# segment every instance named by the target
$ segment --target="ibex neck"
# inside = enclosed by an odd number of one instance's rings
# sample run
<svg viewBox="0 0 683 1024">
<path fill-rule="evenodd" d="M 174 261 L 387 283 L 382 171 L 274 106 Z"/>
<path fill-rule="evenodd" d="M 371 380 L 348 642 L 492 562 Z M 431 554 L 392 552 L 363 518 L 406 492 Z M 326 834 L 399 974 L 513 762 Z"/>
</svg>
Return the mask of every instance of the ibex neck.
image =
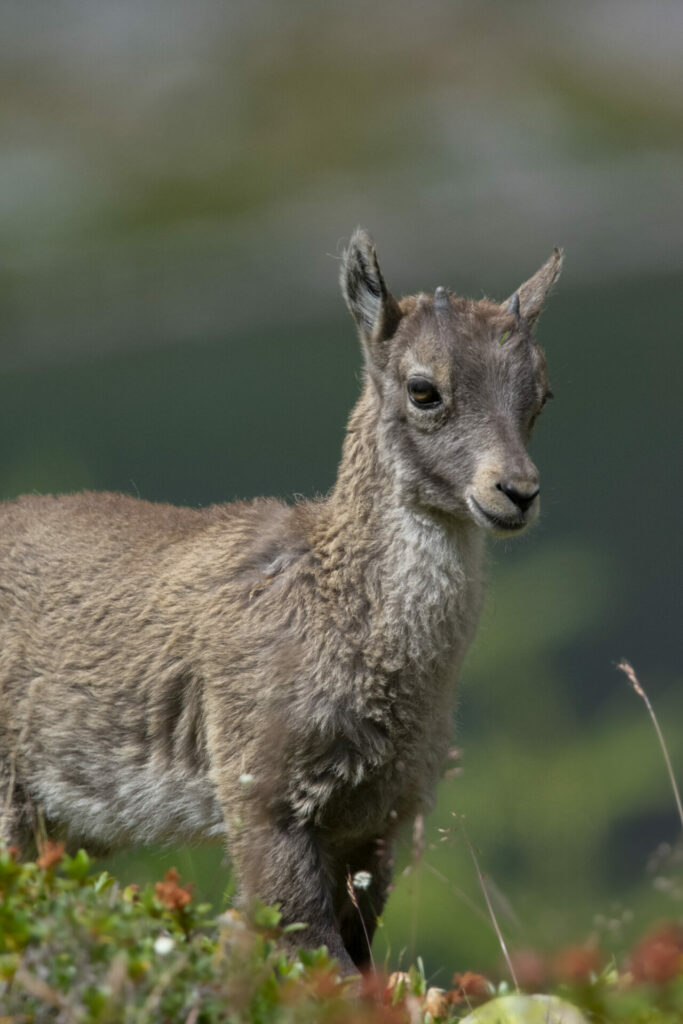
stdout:
<svg viewBox="0 0 683 1024">
<path fill-rule="evenodd" d="M 400 467 L 396 463 L 396 456 L 387 440 L 382 438 L 381 407 L 371 384 L 367 384 L 349 419 L 336 483 L 329 497 L 322 507 L 320 521 L 323 531 L 344 532 L 353 549 L 357 547 L 353 540 L 372 542 L 373 547 L 388 546 L 400 520 L 449 537 L 454 544 L 469 543 L 469 537 L 481 531 L 466 522 L 420 508 L 401 483 Z"/>
<path fill-rule="evenodd" d="M 480 586 L 483 538 L 475 525 L 432 515 L 410 504 L 401 491 L 399 476 L 389 457 L 381 450 L 379 408 L 371 389 L 367 388 L 350 417 L 337 482 L 330 497 L 321 508 L 313 544 L 320 564 L 336 588 L 344 594 L 346 608 L 355 609 L 355 618 L 368 621 L 372 630 L 392 637 L 398 662 L 438 655 L 461 637 L 468 643 L 479 607 L 478 593 Z"/>
<path fill-rule="evenodd" d="M 378 436 L 379 405 L 370 385 L 367 385 L 350 416 L 343 445 L 342 456 L 335 485 L 327 503 L 327 510 L 335 518 L 344 519 L 355 513 L 361 518 L 376 508 L 384 507 L 393 490 L 392 474 L 390 468 L 386 466 L 379 449 Z"/>
</svg>

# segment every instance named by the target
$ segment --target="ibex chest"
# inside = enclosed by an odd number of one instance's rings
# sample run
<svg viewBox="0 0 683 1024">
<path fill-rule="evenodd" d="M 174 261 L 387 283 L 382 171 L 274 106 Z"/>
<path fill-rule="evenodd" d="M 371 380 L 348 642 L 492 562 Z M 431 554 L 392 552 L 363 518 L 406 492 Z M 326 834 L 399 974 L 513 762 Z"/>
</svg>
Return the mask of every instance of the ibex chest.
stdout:
<svg viewBox="0 0 683 1024">
<path fill-rule="evenodd" d="M 367 616 L 352 628 L 330 631 L 316 651 L 313 686 L 304 699 L 299 734 L 294 743 L 296 767 L 290 799 L 299 818 L 318 821 L 336 830 L 366 833 L 382 828 L 393 819 L 403 819 L 428 802 L 450 741 L 456 676 L 478 619 L 481 589 L 479 553 L 450 543 L 449 537 L 397 530 L 380 579 L 371 566 L 367 576 Z"/>
<path fill-rule="evenodd" d="M 376 585 L 372 603 L 372 637 L 382 651 L 385 672 L 399 672 L 399 681 L 406 680 L 410 689 L 418 677 L 422 689 L 426 691 L 447 686 L 459 666 L 476 627 L 481 603 L 483 546 L 478 532 L 464 529 L 446 529 L 424 516 L 418 516 L 403 510 L 393 516 L 391 540 L 380 568 L 381 578 Z"/>
</svg>

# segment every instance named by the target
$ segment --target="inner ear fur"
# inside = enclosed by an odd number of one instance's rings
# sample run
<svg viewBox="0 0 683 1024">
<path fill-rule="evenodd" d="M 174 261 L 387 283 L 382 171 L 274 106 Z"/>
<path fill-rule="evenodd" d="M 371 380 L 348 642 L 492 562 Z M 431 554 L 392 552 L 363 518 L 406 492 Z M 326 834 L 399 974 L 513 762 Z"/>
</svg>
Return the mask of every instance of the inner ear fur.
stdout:
<svg viewBox="0 0 683 1024">
<path fill-rule="evenodd" d="M 388 290 L 379 267 L 375 247 L 371 237 L 363 228 L 356 228 L 343 255 L 340 277 L 341 289 L 347 305 L 357 325 L 361 340 L 371 359 L 380 369 L 387 363 L 387 347 L 384 343 L 394 335 L 402 315 L 397 301 Z"/>
</svg>

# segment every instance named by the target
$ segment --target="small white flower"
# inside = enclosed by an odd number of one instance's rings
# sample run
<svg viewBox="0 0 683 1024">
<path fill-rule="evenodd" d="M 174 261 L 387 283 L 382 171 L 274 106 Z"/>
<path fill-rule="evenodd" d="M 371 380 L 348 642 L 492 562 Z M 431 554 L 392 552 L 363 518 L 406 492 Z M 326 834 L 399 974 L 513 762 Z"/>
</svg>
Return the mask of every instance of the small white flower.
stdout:
<svg viewBox="0 0 683 1024">
<path fill-rule="evenodd" d="M 172 951 L 175 945 L 175 941 L 170 936 L 161 934 L 157 937 L 154 944 L 154 949 L 158 956 L 165 956 Z"/>
<path fill-rule="evenodd" d="M 358 890 L 367 890 L 371 884 L 372 876 L 370 872 L 362 870 L 355 873 L 352 880 L 353 887 Z"/>
<path fill-rule="evenodd" d="M 250 773 L 242 773 L 239 777 L 239 781 L 242 786 L 248 787 L 252 785 L 254 781 L 254 776 Z"/>
</svg>

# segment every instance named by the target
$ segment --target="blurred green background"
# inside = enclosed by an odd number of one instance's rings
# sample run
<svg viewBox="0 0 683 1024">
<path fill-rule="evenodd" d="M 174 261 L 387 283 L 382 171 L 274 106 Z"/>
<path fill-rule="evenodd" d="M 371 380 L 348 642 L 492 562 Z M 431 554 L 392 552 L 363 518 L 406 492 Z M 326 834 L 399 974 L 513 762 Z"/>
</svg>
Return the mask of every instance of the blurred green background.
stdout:
<svg viewBox="0 0 683 1024">
<path fill-rule="evenodd" d="M 4 5 L 0 50 L 2 159 L 0 163 L 0 494 L 106 488 L 193 505 L 239 497 L 323 493 L 333 482 L 346 417 L 358 390 L 360 353 L 335 280 L 340 247 L 358 222 L 373 231 L 388 284 L 397 294 L 445 285 L 463 294 L 505 297 L 538 267 L 555 243 L 566 247 L 565 273 L 540 324 L 556 396 L 537 432 L 533 453 L 543 473 L 543 519 L 530 536 L 492 549 L 491 585 L 484 621 L 462 680 L 456 737 L 463 772 L 443 782 L 421 863 L 413 866 L 409 835 L 375 952 L 395 963 L 422 954 L 429 974 L 443 984 L 454 969 L 494 969 L 500 958 L 462 830 L 463 815 L 511 947 L 555 948 L 600 932 L 612 949 L 657 916 L 681 915 L 680 893 L 663 865 L 646 867 L 653 849 L 676 840 L 680 830 L 658 747 L 644 707 L 614 666 L 621 655 L 632 659 L 662 720 L 676 771 L 683 777 L 680 611 L 681 420 L 683 221 L 683 6 L 673 0 L 527 0 L 506 4 L 489 0 L 380 0 L 374 4 L 217 0 L 65 0 L 56 6 L 25 0 Z M 155 877 L 173 863 L 218 903 L 230 879 L 219 847 L 123 854 L 110 862 L 128 881 Z"/>
</svg>

